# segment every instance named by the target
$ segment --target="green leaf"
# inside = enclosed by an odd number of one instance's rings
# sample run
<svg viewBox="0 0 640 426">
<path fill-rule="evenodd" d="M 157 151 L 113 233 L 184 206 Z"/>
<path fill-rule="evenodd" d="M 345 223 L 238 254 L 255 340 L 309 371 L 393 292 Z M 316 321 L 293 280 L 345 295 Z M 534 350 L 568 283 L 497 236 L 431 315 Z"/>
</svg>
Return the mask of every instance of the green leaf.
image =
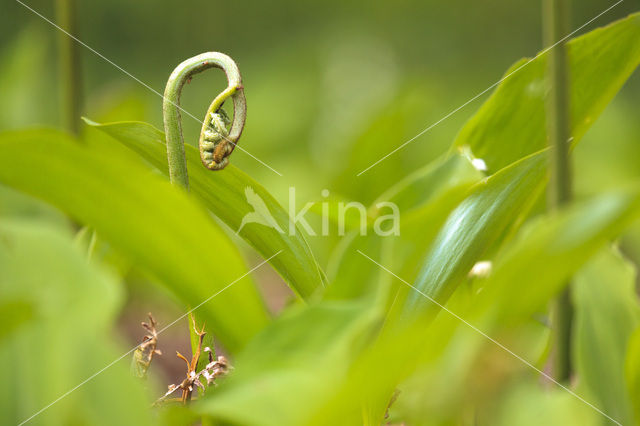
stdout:
<svg viewBox="0 0 640 426">
<path fill-rule="evenodd" d="M 463 186 L 476 182 L 485 176 L 474 167 L 467 157 L 455 154 L 439 159 L 423 167 L 400 181 L 387 190 L 373 203 L 373 207 L 380 202 L 386 201 L 395 203 L 403 215 L 423 206 L 437 197 L 444 191 L 454 187 Z"/>
<path fill-rule="evenodd" d="M 236 350 L 267 323 L 267 315 L 263 303 L 250 278 L 246 277 L 246 267 L 237 249 L 204 211 L 184 193 L 144 167 L 112 152 L 107 156 L 91 147 L 81 147 L 67 136 L 55 131 L 29 131 L 4 133 L 0 135 L 0 181 L 44 200 L 62 209 L 81 222 L 91 226 L 104 238 L 136 264 L 166 286 L 187 305 L 195 307 L 217 293 L 221 293 L 199 308 L 213 330 L 230 350 Z"/>
<path fill-rule="evenodd" d="M 401 228 L 401 238 L 394 250 L 397 264 L 402 266 L 401 272 L 403 276 L 413 280 L 417 273 L 426 253 L 449 215 L 469 193 L 471 188 L 485 176 L 474 167 L 467 157 L 456 154 L 437 160 L 414 173 L 391 188 L 378 198 L 380 202 L 386 200 L 396 203 L 402 215 Z"/>
<path fill-rule="evenodd" d="M 304 237 L 304 232 L 298 227 L 292 224 L 288 214 L 270 194 L 257 182 L 233 165 L 227 166 L 224 170 L 212 172 L 202 166 L 198 150 L 186 144 L 185 149 L 189 174 L 190 187 L 193 194 L 203 202 L 205 206 L 260 253 L 267 258 L 280 251 L 270 262 L 295 292 L 304 298 L 310 297 L 316 290 L 324 285 L 322 273 Z M 164 134 L 149 124 L 138 122 L 125 122 L 105 124 L 98 124 L 85 119 L 87 123 L 105 132 L 140 155 L 165 174 L 168 175 Z M 243 223 L 243 218 L 259 220 L 258 223 Z"/>
<path fill-rule="evenodd" d="M 336 385 L 347 372 L 353 359 L 371 334 L 377 318 L 375 311 L 363 303 L 343 302 L 325 302 L 314 306 L 299 306 L 285 313 L 271 324 L 239 355 L 232 375 L 194 409 L 201 413 L 236 424 L 269 425 L 297 425 L 309 423 L 309 418 L 324 401 L 332 397 Z"/>
<path fill-rule="evenodd" d="M 2 328 L 0 328 L 0 341 L 17 330 L 24 324 L 32 320 L 34 315 L 34 307 L 29 301 L 21 300 L 0 301 L 0 324 L 2 324 Z"/>
<path fill-rule="evenodd" d="M 336 397 L 323 411 L 335 421 L 341 416 L 353 411 L 361 396 L 368 394 L 377 400 L 386 391 L 387 398 L 402 379 L 418 368 L 427 368 L 428 374 L 420 387 L 411 386 L 408 398 L 419 402 L 421 406 L 427 405 L 426 412 L 435 415 L 446 415 L 446 407 L 459 400 L 470 382 L 487 380 L 488 371 L 478 371 L 478 362 L 483 360 L 483 350 L 497 351 L 506 358 L 499 364 L 512 363 L 519 370 L 536 374 L 468 325 L 471 324 L 540 368 L 544 366 L 536 362 L 541 352 L 540 337 L 544 337 L 539 325 L 531 321 L 531 315 L 544 309 L 567 282 L 567 278 L 577 270 L 595 253 L 640 216 L 640 189 L 608 194 L 575 205 L 557 214 L 547 215 L 533 222 L 497 255 L 492 274 L 475 284 L 480 291 L 473 291 L 468 298 L 451 299 L 447 307 L 459 317 L 443 312 L 427 325 L 418 317 L 413 321 L 404 321 L 387 330 L 370 351 L 355 362 L 352 376 L 336 389 Z M 384 372 L 379 369 L 381 364 L 385 365 Z M 393 360 L 390 366 L 385 360 Z M 411 343 L 409 351 L 405 345 Z"/>
<path fill-rule="evenodd" d="M 477 302 L 478 307 L 491 306 L 496 316 L 503 322 L 513 316 L 525 318 L 545 308 L 549 300 L 561 290 L 573 273 L 610 240 L 616 237 L 640 216 L 640 190 L 636 189 L 605 194 L 574 205 L 559 213 L 544 216 L 534 221 L 521 231 L 511 244 L 507 245 L 495 261 L 492 274 L 482 284 L 482 300 Z"/>
<path fill-rule="evenodd" d="M 393 265 L 398 265 L 403 276 L 413 279 L 418 264 L 440 228 L 449 214 L 464 197 L 471 186 L 483 177 L 482 173 L 475 169 L 467 158 L 460 155 L 454 155 L 437 160 L 412 174 L 387 190 L 373 203 L 369 210 L 369 220 L 374 221 L 380 213 L 379 203 L 388 202 L 395 203 L 401 215 L 399 236 L 390 235 L 382 237 L 375 235 L 371 229 L 368 236 L 347 235 L 341 244 L 340 250 L 344 252 L 335 272 L 331 273 L 330 286 L 326 293 L 326 298 L 352 298 L 358 296 L 370 296 L 376 294 L 376 289 L 390 279 L 388 274 L 357 252 L 359 250 L 390 268 L 395 269 Z"/>
<path fill-rule="evenodd" d="M 505 234 L 511 230 L 540 192 L 545 178 L 545 152 L 537 153 L 507 167 L 511 163 L 545 146 L 544 103 L 544 54 L 520 70 L 512 74 L 501 84 L 496 92 L 462 130 L 454 145 L 483 160 L 491 171 L 500 170 L 481 184 L 477 185 L 473 193 L 450 216 L 425 259 L 417 284 L 419 289 L 440 302 L 446 301 L 474 264 L 495 249 Z M 610 26 L 590 33 L 573 41 L 570 48 L 572 61 L 574 143 L 584 134 L 590 123 L 612 97 L 640 61 L 640 15 L 635 15 Z M 422 301 L 414 294 L 409 294 L 407 311 L 413 311 Z"/>
<path fill-rule="evenodd" d="M 324 295 L 324 300 L 353 300 L 359 298 L 366 298 L 370 303 L 383 302 L 388 296 L 390 276 L 376 265 L 357 252 L 361 251 L 379 260 L 386 265 L 390 264 L 392 260 L 391 254 L 398 238 L 393 236 L 379 237 L 373 234 L 363 236 L 354 231 L 343 238 L 338 249 L 341 253 L 341 257 L 329 279 L 329 285 Z"/>
<path fill-rule="evenodd" d="M 545 368 L 539 343 L 527 330 L 531 330 L 532 316 L 545 311 L 548 305 L 567 283 L 569 278 L 596 253 L 640 217 L 640 189 L 636 189 L 607 194 L 576 204 L 555 214 L 544 215 L 528 225 L 497 255 L 490 276 L 473 283 L 475 290 L 468 297 L 458 297 L 465 292 L 458 291 L 446 307 L 461 318 L 441 312 L 426 331 L 423 351 L 440 351 L 442 361 L 434 366 L 435 380 L 421 382 L 426 394 L 440 383 L 446 383 L 448 392 L 458 396 L 469 381 L 482 347 L 501 350 L 468 325 L 476 327 L 540 369 Z M 609 412 L 594 396 L 584 395 L 585 399 L 604 411 Z M 409 354 L 400 358 L 393 356 L 408 365 L 414 362 Z M 446 380 L 438 379 L 448 372 L 453 372 Z M 411 348 L 419 352 L 421 347 L 414 343 Z M 509 361 L 519 362 L 505 352 Z M 479 376 L 484 377 L 483 372 L 477 372 Z M 449 337 L 442 340 L 442 334 Z"/>
<path fill-rule="evenodd" d="M 574 356 L 576 368 L 580 383 L 588 395 L 592 395 L 600 402 L 599 406 L 609 415 L 623 424 L 634 424 L 633 412 L 625 380 L 624 367 L 628 344 L 633 331 L 640 324 L 640 314 L 635 287 L 636 272 L 634 266 L 624 259 L 620 253 L 612 250 L 603 250 L 576 275 L 572 289 L 573 293 L 575 314 L 574 339 Z"/>
<path fill-rule="evenodd" d="M 471 193 L 450 215 L 438 234 L 426 257 L 422 268 L 415 285 L 417 289 L 440 303 L 444 303 L 454 291 L 459 283 L 463 281 L 473 266 L 493 245 L 504 237 L 518 217 L 522 215 L 537 197 L 546 172 L 545 164 L 547 151 L 529 157 L 493 175 L 473 187 Z M 414 291 L 409 293 L 404 308 L 406 315 L 419 310 L 430 303 L 424 296 Z"/>
<path fill-rule="evenodd" d="M 477 157 L 483 159 L 492 173 L 546 146 L 544 99 L 546 91 L 544 78 L 548 53 L 542 53 L 525 66 L 527 58 L 517 62 L 505 73 L 505 78 L 491 96 L 461 130 L 454 143 L 456 147 L 468 146 Z M 571 85 L 571 134 L 574 144 L 582 137 L 640 63 L 640 14 L 635 14 L 603 28 L 597 29 L 567 43 L 570 68 L 569 80 Z"/>
<path fill-rule="evenodd" d="M 152 421 L 148 408 L 149 403 L 139 382 L 129 374 L 128 364 L 124 361 L 111 365 L 108 370 L 83 383 L 87 379 L 114 361 L 127 350 L 114 345 L 111 331 L 123 299 L 122 287 L 110 274 L 90 263 L 74 244 L 71 236 L 48 225 L 33 221 L 2 221 L 0 225 L 0 298 L 4 306 L 29 304 L 31 313 L 29 320 L 22 323 L 16 332 L 0 337 L 0 375 L 5 384 L 0 391 L 0 424 L 18 424 L 47 407 L 32 420 L 33 424 L 45 425 L 76 424 L 108 425 L 117 424 L 151 425 Z"/>
<path fill-rule="evenodd" d="M 504 400 L 496 417 L 492 423 L 501 426 L 538 426 L 542 424 L 549 426 L 561 426 L 570 425 L 595 426 L 602 425 L 602 416 L 581 401 L 562 389 L 544 389 L 537 383 L 528 383 L 524 385 L 516 386 L 503 396 Z"/>
</svg>

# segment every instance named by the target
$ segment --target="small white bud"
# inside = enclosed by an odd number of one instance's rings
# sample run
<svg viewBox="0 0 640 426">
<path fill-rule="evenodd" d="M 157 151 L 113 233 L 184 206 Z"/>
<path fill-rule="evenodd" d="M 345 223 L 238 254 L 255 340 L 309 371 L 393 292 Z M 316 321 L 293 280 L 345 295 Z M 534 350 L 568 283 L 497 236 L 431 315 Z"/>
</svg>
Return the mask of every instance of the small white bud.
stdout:
<svg viewBox="0 0 640 426">
<path fill-rule="evenodd" d="M 492 261 L 479 261 L 474 265 L 469 273 L 469 277 L 475 277 L 482 278 L 486 277 L 491 273 L 492 269 Z"/>
</svg>

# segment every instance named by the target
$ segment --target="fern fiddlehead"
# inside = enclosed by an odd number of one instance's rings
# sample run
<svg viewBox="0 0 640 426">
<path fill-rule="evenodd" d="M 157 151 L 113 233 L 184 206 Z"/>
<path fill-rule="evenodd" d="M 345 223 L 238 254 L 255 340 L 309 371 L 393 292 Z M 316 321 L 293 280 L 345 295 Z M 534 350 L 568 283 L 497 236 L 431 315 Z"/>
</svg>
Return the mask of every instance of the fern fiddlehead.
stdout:
<svg viewBox="0 0 640 426">
<path fill-rule="evenodd" d="M 170 179 L 172 183 L 188 188 L 188 178 L 179 102 L 181 93 L 184 86 L 194 75 L 209 68 L 220 68 L 225 72 L 228 82 L 228 87 L 214 99 L 208 109 L 200 132 L 199 145 L 201 160 L 204 166 L 211 170 L 222 170 L 228 163 L 228 157 L 233 151 L 242 133 L 246 117 L 246 102 L 239 69 L 233 60 L 226 55 L 218 52 L 208 52 L 193 57 L 186 60 L 176 67 L 169 78 L 164 92 L 163 107 L 164 126 L 167 142 L 167 150 Z M 222 107 L 223 103 L 230 97 L 233 101 L 233 117 L 230 121 Z"/>
</svg>

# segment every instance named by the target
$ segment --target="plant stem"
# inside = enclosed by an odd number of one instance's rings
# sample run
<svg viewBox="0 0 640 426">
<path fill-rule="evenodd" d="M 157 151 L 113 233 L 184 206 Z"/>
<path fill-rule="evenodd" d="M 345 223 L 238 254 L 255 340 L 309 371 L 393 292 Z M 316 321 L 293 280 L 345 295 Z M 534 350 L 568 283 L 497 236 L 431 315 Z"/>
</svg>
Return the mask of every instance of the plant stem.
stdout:
<svg viewBox="0 0 640 426">
<path fill-rule="evenodd" d="M 80 56 L 79 47 L 73 39 L 63 32 L 59 32 L 57 42 L 58 50 L 60 88 L 60 110 L 64 127 L 72 134 L 78 135 L 80 124 L 82 91 L 81 87 Z M 56 0 L 56 19 L 59 26 L 70 34 L 77 36 L 76 0 Z"/>
<path fill-rule="evenodd" d="M 187 189 L 189 186 L 180 111 L 180 95 L 185 84 L 190 81 L 192 76 L 209 68 L 219 68 L 226 72 L 229 86 L 219 95 L 215 98 L 208 110 L 203 123 L 203 132 L 207 125 L 210 112 L 215 112 L 229 96 L 234 99 L 234 118 L 229 137 L 234 146 L 243 129 L 246 113 L 246 107 L 240 75 L 238 68 L 234 61 L 226 55 L 216 52 L 207 52 L 186 60 L 176 67 L 169 78 L 164 92 L 163 107 L 164 126 L 167 142 L 167 149 L 170 181 Z"/>
<path fill-rule="evenodd" d="M 547 75 L 549 94 L 547 101 L 547 124 L 549 143 L 551 147 L 550 156 L 549 211 L 556 211 L 572 199 L 571 185 L 571 171 L 569 159 L 570 117 L 570 101 L 567 52 L 565 42 L 561 41 L 549 52 Z M 566 381 L 570 378 L 572 369 L 571 362 L 571 341 L 573 312 L 569 284 L 555 302 L 553 315 L 554 321 L 554 345 L 555 349 L 554 366 L 554 374 L 557 380 Z M 544 0 L 544 34 L 545 44 L 549 46 L 566 36 L 568 29 L 569 0 Z"/>
</svg>

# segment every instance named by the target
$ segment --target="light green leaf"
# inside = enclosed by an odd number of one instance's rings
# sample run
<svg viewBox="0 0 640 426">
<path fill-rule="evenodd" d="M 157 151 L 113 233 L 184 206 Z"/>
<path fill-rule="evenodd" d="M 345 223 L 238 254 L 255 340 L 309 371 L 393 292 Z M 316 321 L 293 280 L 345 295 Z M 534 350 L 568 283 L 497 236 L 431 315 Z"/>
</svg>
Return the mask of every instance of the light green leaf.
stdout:
<svg viewBox="0 0 640 426">
<path fill-rule="evenodd" d="M 422 268 L 415 285 L 420 291 L 441 303 L 445 302 L 469 272 L 474 264 L 498 241 L 504 237 L 518 217 L 522 215 L 535 200 L 545 175 L 546 152 L 541 152 L 502 170 L 474 186 L 471 193 L 450 215 L 438 234 L 426 257 Z M 407 315 L 431 303 L 416 291 L 409 293 L 404 308 Z"/>
<path fill-rule="evenodd" d="M 48 225 L 33 221 L 2 221 L 0 225 L 0 298 L 4 304 L 29 304 L 31 312 L 29 320 L 21 324 L 16 332 L 0 337 L 0 375 L 5 384 L 0 391 L 0 424 L 17 424 L 27 419 L 78 385 L 82 385 L 33 418 L 32 423 L 40 425 L 81 424 L 103 425 L 122 424 L 152 425 L 148 407 L 149 403 L 138 381 L 131 377 L 126 360 L 110 366 L 108 370 L 83 384 L 85 380 L 112 362 L 127 349 L 113 345 L 111 329 L 123 300 L 122 288 L 113 277 L 89 262 L 73 243 L 72 237 Z"/>
<path fill-rule="evenodd" d="M 634 424 L 633 413 L 624 375 L 625 358 L 630 337 L 640 322 L 640 311 L 634 286 L 636 275 L 634 266 L 624 259 L 620 253 L 612 250 L 603 250 L 595 257 L 576 275 L 572 289 L 575 309 L 574 344 L 573 348 L 575 363 L 580 385 L 588 395 L 592 395 L 599 401 L 603 411 L 623 424 Z"/>
<path fill-rule="evenodd" d="M 541 348 L 526 330 L 531 328 L 532 316 L 545 310 L 549 303 L 567 283 L 569 278 L 598 251 L 640 217 L 640 192 L 637 188 L 632 190 L 607 194 L 576 204 L 556 214 L 545 215 L 535 220 L 527 226 L 497 255 L 490 276 L 473 284 L 476 289 L 470 297 L 453 297 L 446 307 L 487 335 L 495 338 L 506 347 L 540 369 L 544 369 L 544 359 L 540 360 Z M 436 380 L 448 371 L 455 372 L 444 381 L 454 396 L 459 395 L 467 382 L 482 348 L 495 345 L 466 324 L 448 313 L 443 312 L 435 318 L 427 333 L 426 350 L 432 351 L 439 332 L 448 336 L 449 343 L 439 342 L 442 362 L 434 367 Z M 615 418 L 594 396 L 584 395 L 585 399 Z M 425 392 L 437 385 L 439 381 L 427 382 L 423 380 Z M 518 360 L 506 354 L 509 360 L 520 364 Z M 474 336 L 480 339 L 474 342 Z"/>
<path fill-rule="evenodd" d="M 475 156 L 484 160 L 492 174 L 523 157 L 544 148 L 546 144 L 544 101 L 546 91 L 544 78 L 548 53 L 543 53 L 527 64 L 525 58 L 517 62 L 505 73 L 506 77 L 493 94 L 460 132 L 453 145 L 457 147 L 469 146 Z M 640 14 L 635 14 L 610 25 L 590 32 L 569 42 L 567 46 L 570 65 L 571 101 L 571 134 L 574 144 L 582 137 L 640 63 Z"/>
<path fill-rule="evenodd" d="M 0 341 L 18 329 L 24 324 L 32 320 L 34 315 L 34 307 L 31 302 L 23 300 L 13 300 L 5 301 L 3 300 L 0 304 L 0 323 L 2 326 L 0 329 Z"/>
<path fill-rule="evenodd" d="M 295 232 L 290 232 L 291 222 L 288 214 L 270 194 L 257 182 L 233 165 L 227 166 L 224 170 L 212 172 L 202 166 L 198 150 L 186 144 L 185 149 L 189 174 L 190 187 L 193 194 L 202 201 L 204 205 L 266 258 L 281 250 L 280 254 L 269 261 L 295 292 L 304 298 L 308 298 L 319 288 L 323 288 L 323 275 L 304 237 L 304 232 L 295 225 Z M 164 133 L 148 124 L 139 122 L 127 122 L 100 124 L 85 120 L 89 124 L 107 133 L 123 144 L 136 152 L 164 173 L 168 174 Z"/>
<path fill-rule="evenodd" d="M 495 424 L 501 426 L 538 426 L 543 424 L 547 426 L 563 426 L 570 425 L 593 426 L 601 425 L 603 417 L 584 403 L 562 389 L 544 389 L 537 383 L 528 383 L 525 385 L 517 386 L 504 394 L 504 401 L 501 405 Z"/>
<path fill-rule="evenodd" d="M 325 300 L 353 300 L 359 298 L 365 298 L 371 303 L 377 302 L 382 303 L 388 297 L 390 278 L 388 274 L 357 251 L 361 251 L 379 260 L 386 265 L 390 265 L 393 258 L 392 253 L 398 238 L 391 236 L 381 237 L 371 234 L 362 236 L 356 232 L 352 232 L 344 237 L 338 249 L 341 253 L 341 257 L 329 279 L 329 285 L 324 296 Z"/>
<path fill-rule="evenodd" d="M 591 256 L 640 216 L 640 189 L 604 195 L 574 206 L 557 214 L 545 216 L 524 229 L 495 259 L 493 273 L 476 284 L 478 289 L 467 298 L 451 299 L 447 307 L 459 317 L 443 312 L 426 324 L 423 317 L 397 323 L 378 339 L 378 343 L 354 363 L 353 374 L 336 391 L 336 398 L 322 411 L 335 421 L 348 413 L 352 413 L 360 398 L 367 394 L 376 401 L 386 392 L 387 399 L 400 381 L 418 368 L 428 368 L 428 380 L 422 380 L 422 388 L 411 386 L 408 398 L 415 398 L 427 413 L 445 415 L 450 404 L 458 404 L 470 381 L 486 379 L 487 371 L 475 371 L 484 351 L 490 350 L 505 358 L 500 365 L 508 361 L 516 371 L 538 374 L 470 327 L 470 324 L 498 341 L 539 368 L 544 366 L 536 362 L 541 353 L 541 338 L 545 336 L 539 325 L 531 322 L 531 315 L 543 309 L 563 287 L 568 277 L 581 267 Z M 383 363 L 386 367 L 382 373 L 379 368 Z M 385 360 L 393 360 L 390 366 Z"/>
<path fill-rule="evenodd" d="M 323 303 L 315 306 L 300 306 L 286 313 L 271 324 L 255 339 L 237 359 L 233 375 L 195 407 L 198 412 L 236 424 L 269 425 L 279 426 L 308 424 L 311 415 L 328 399 L 332 397 L 335 387 L 348 370 L 353 359 L 370 337 L 377 317 L 371 308 L 362 303 L 342 302 Z"/>
<path fill-rule="evenodd" d="M 507 167 L 511 163 L 545 146 L 544 103 L 544 57 L 542 56 L 505 80 L 491 98 L 461 132 L 454 145 L 483 160 L 494 175 L 476 187 L 474 191 L 450 216 L 427 256 L 417 283 L 419 289 L 440 302 L 445 301 L 477 261 L 496 249 L 502 237 L 516 225 L 541 191 L 546 172 L 545 161 L 546 152 L 537 153 Z M 595 115 L 600 112 L 640 61 L 640 15 L 635 15 L 610 26 L 590 33 L 572 42 L 571 53 L 573 69 L 574 96 L 581 95 L 574 100 L 574 142 L 582 136 Z M 415 310 L 421 298 L 415 295 L 408 297 L 408 311 Z M 590 70 L 586 76 L 581 74 L 583 70 Z"/>
<path fill-rule="evenodd" d="M 387 191 L 378 199 L 391 201 L 397 204 L 402 215 L 400 227 L 401 239 L 394 250 L 397 264 L 402 266 L 402 275 L 413 281 L 417 273 L 427 251 L 449 215 L 469 193 L 471 188 L 485 176 L 477 170 L 465 156 L 456 154 L 440 159 L 411 175 Z"/>
<path fill-rule="evenodd" d="M 460 155 L 453 155 L 433 162 L 409 176 L 383 193 L 372 205 L 369 210 L 369 219 L 372 223 L 384 210 L 377 207 L 383 202 L 395 203 L 400 213 L 399 236 L 388 235 L 381 237 L 374 234 L 370 227 L 368 236 L 347 235 L 340 248 L 344 253 L 336 271 L 331 274 L 330 285 L 327 294 L 328 298 L 362 295 L 372 296 L 380 283 L 386 282 L 390 277 L 376 265 L 356 251 L 359 250 L 390 268 L 395 269 L 394 265 L 398 266 L 403 276 L 413 279 L 418 264 L 440 228 L 449 214 L 464 197 L 471 186 L 483 177 L 482 173 L 475 169 L 467 158 Z"/>
<path fill-rule="evenodd" d="M 483 289 L 481 299 L 478 303 L 478 307 L 491 306 L 496 316 L 502 321 L 514 316 L 525 318 L 543 309 L 551 298 L 560 291 L 572 274 L 576 271 L 607 242 L 616 237 L 640 216 L 640 189 L 629 190 L 605 194 L 583 202 L 578 203 L 556 215 L 547 215 L 534 221 L 521 231 L 515 240 L 505 247 L 494 263 L 494 270 L 484 283 L 480 283 Z"/>
<path fill-rule="evenodd" d="M 236 350 L 267 323 L 267 315 L 261 299 L 250 278 L 246 277 L 246 267 L 237 249 L 204 211 L 184 193 L 139 164 L 116 155 L 115 151 L 108 157 L 90 147 L 81 147 L 67 136 L 55 131 L 29 131 L 4 133 L 0 135 L 0 181 L 44 200 L 60 208 L 82 223 L 92 226 L 101 236 L 143 269 L 165 285 L 187 305 L 194 307 L 233 284 L 197 310 L 208 318 L 208 324 L 230 350 Z"/>
</svg>

